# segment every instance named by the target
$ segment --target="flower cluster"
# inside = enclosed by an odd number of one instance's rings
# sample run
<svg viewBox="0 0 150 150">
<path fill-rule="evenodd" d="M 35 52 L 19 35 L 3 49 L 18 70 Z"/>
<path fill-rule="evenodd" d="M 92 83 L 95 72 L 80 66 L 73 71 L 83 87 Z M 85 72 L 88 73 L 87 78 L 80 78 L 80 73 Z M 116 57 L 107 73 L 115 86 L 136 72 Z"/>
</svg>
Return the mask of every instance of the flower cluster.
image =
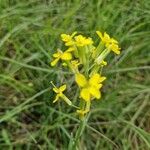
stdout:
<svg viewBox="0 0 150 150">
<path fill-rule="evenodd" d="M 77 110 L 78 115 L 79 113 L 80 118 L 83 118 L 85 114 L 89 112 L 92 100 L 99 99 L 101 98 L 101 89 L 103 85 L 102 83 L 107 78 L 103 76 L 102 77 L 101 72 L 102 68 L 108 64 L 105 60 L 105 59 L 110 52 L 113 51 L 116 55 L 120 54 L 120 49 L 118 43 L 118 41 L 113 38 L 112 38 L 105 32 L 103 35 L 100 31 L 96 31 L 96 32 L 100 39 L 98 44 L 96 47 L 91 37 L 86 37 L 76 32 L 70 35 L 66 34 L 61 34 L 61 39 L 64 43 L 66 48 L 66 50 L 62 50 L 58 49 L 56 53 L 53 54 L 53 61 L 51 62 L 51 66 L 55 67 L 58 63 L 62 65 L 62 67 L 65 65 L 74 76 L 75 82 L 80 90 L 79 96 L 79 100 L 81 105 L 78 107 L 72 104 L 72 101 L 63 93 L 66 89 L 66 84 L 63 85 L 58 88 L 52 83 L 53 87 L 53 91 L 56 93 L 56 97 L 54 101 L 53 100 L 54 103 L 60 99 L 64 100 L 68 105 L 73 106 L 78 109 Z"/>
</svg>

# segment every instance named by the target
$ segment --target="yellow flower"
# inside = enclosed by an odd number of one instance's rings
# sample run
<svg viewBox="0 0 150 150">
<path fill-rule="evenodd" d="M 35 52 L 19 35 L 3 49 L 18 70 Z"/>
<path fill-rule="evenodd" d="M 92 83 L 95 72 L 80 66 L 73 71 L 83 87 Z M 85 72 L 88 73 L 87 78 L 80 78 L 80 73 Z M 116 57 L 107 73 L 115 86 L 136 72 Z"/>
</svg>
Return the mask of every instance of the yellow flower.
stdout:
<svg viewBox="0 0 150 150">
<path fill-rule="evenodd" d="M 72 55 L 71 52 L 73 49 L 74 48 L 69 48 L 69 49 L 64 52 L 63 52 L 60 50 L 58 50 L 58 52 L 53 54 L 53 56 L 55 59 L 51 62 L 51 66 L 55 66 L 60 59 L 63 60 L 68 61 L 66 60 L 71 60 L 72 59 Z"/>
<path fill-rule="evenodd" d="M 66 46 L 73 46 L 75 43 L 73 39 L 73 38 L 75 35 L 76 33 L 77 35 L 77 32 L 73 32 L 73 34 L 71 35 L 65 34 L 61 34 L 61 38 L 63 42 L 64 41 Z"/>
<path fill-rule="evenodd" d="M 79 87 L 81 87 L 80 97 L 84 99 L 85 101 L 89 101 L 92 97 L 99 99 L 100 99 L 101 95 L 100 90 L 99 90 L 102 86 L 101 82 L 103 82 L 106 78 L 107 77 L 102 77 L 98 74 L 96 73 L 91 76 L 89 80 L 87 80 L 83 74 L 78 73 L 78 74 L 75 75 L 75 80 L 77 83 Z"/>
<path fill-rule="evenodd" d="M 109 38 L 111 37 L 105 32 L 103 36 L 102 33 L 100 31 L 96 31 L 96 32 L 101 39 L 104 44 L 105 44 L 106 48 L 107 48 L 113 51 L 114 53 L 119 54 L 120 54 L 120 52 L 121 48 L 119 48 L 118 43 L 118 41 L 113 38 Z"/>
<path fill-rule="evenodd" d="M 53 91 L 57 94 L 53 102 L 54 103 L 58 101 L 60 97 L 61 98 L 69 105 L 72 105 L 72 103 L 63 93 L 66 89 L 66 85 L 65 84 L 61 86 L 58 88 L 51 82 L 52 85 L 54 86 Z"/>
<path fill-rule="evenodd" d="M 96 32 L 101 39 L 104 44 L 105 42 L 105 44 L 110 42 L 111 39 L 109 35 L 105 32 L 103 36 L 102 33 L 100 31 L 96 31 Z"/>
<path fill-rule="evenodd" d="M 93 42 L 91 38 L 87 38 L 81 35 L 77 35 L 79 36 L 75 36 L 75 39 L 76 45 L 80 47 L 93 44 Z"/>
<path fill-rule="evenodd" d="M 113 43 L 110 45 L 105 46 L 107 47 L 112 50 L 112 51 L 118 55 L 120 54 L 121 47 L 120 49 L 119 46 L 117 44 Z"/>
</svg>

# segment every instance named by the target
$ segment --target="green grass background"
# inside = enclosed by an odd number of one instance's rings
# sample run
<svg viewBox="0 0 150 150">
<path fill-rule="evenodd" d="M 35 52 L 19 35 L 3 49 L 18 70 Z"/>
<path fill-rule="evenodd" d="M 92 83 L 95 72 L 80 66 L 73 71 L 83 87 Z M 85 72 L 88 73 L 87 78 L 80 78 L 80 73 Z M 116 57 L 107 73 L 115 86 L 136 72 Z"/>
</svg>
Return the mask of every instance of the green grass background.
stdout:
<svg viewBox="0 0 150 150">
<path fill-rule="evenodd" d="M 60 39 L 60 33 L 72 33 L 74 30 L 97 39 L 95 32 L 96 30 L 105 31 L 118 40 L 122 49 L 122 54 L 116 57 L 113 53 L 107 58 L 108 64 L 102 74 L 108 77 L 103 88 L 101 101 L 93 101 L 90 117 L 84 133 L 80 141 L 80 150 L 117 150 L 150 150 L 150 61 L 150 1 L 146 0 L 0 0 L 0 150 L 22 149 L 29 150 L 54 150 L 58 149 L 63 150 L 67 150 L 70 139 L 75 134 L 79 121 L 76 115 L 74 114 L 75 110 L 67 106 L 62 102 L 55 104 L 51 104 L 54 97 L 51 89 L 50 82 L 52 80 L 58 85 L 67 81 L 69 87 L 72 86 L 72 76 L 59 68 L 51 68 L 49 63 L 52 59 L 52 54 L 58 47 L 63 48 Z M 76 87 L 68 88 L 68 96 L 76 100 Z"/>
</svg>

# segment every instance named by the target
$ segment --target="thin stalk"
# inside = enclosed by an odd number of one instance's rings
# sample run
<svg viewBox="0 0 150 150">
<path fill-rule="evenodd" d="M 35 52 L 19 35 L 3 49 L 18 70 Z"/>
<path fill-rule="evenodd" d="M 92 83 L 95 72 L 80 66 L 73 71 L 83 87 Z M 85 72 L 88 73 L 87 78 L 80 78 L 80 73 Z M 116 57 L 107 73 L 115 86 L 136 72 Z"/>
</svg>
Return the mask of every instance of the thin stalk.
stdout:
<svg viewBox="0 0 150 150">
<path fill-rule="evenodd" d="M 110 49 L 105 49 L 98 57 L 95 61 L 97 64 L 100 64 L 106 57 L 110 52 Z"/>
<path fill-rule="evenodd" d="M 86 77 L 88 77 L 89 65 L 89 55 L 90 55 L 89 51 L 90 51 L 87 46 L 85 47 L 86 57 L 85 69 L 85 73 Z"/>
<path fill-rule="evenodd" d="M 96 57 L 102 53 L 103 51 L 104 46 L 103 42 L 99 42 L 99 43 L 96 49 Z"/>
<path fill-rule="evenodd" d="M 77 150 L 79 139 L 80 141 L 80 138 L 84 131 L 86 126 L 87 120 L 87 119 L 85 116 L 81 121 L 80 119 L 80 123 L 77 131 L 75 136 L 74 141 L 72 145 L 72 149 L 70 150 Z"/>
</svg>

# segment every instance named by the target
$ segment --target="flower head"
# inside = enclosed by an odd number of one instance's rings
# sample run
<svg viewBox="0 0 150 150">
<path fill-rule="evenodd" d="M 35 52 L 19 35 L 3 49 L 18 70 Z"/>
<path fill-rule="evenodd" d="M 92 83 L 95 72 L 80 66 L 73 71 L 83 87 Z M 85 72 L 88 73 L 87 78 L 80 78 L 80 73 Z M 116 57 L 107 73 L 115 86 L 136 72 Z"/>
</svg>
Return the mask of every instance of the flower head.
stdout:
<svg viewBox="0 0 150 150">
<path fill-rule="evenodd" d="M 109 35 L 108 35 L 105 31 L 103 36 L 102 33 L 99 31 L 96 31 L 96 32 L 101 39 L 103 43 L 109 43 L 111 39 Z"/>
<path fill-rule="evenodd" d="M 110 37 L 105 31 L 103 36 L 102 33 L 100 31 L 96 31 L 96 32 L 101 39 L 104 44 L 105 44 L 106 48 L 107 48 L 113 51 L 114 53 L 119 54 L 120 54 L 120 52 L 121 48 L 119 48 L 118 43 L 118 41 L 113 38 L 110 38 Z"/>
<path fill-rule="evenodd" d="M 79 36 L 75 36 L 75 41 L 77 46 L 80 47 L 93 44 L 93 40 L 91 38 L 87 38 L 81 35 L 77 35 Z"/>
<path fill-rule="evenodd" d="M 65 34 L 61 34 L 61 38 L 63 42 L 64 41 L 66 46 L 73 46 L 75 43 L 73 39 L 73 38 L 75 35 L 76 33 L 77 35 L 77 32 L 73 32 L 71 35 Z"/>
<path fill-rule="evenodd" d="M 113 43 L 111 44 L 106 44 L 106 48 L 107 47 L 112 50 L 112 51 L 118 55 L 120 54 L 121 47 L 120 49 L 118 45 L 118 44 Z"/>
<path fill-rule="evenodd" d="M 106 79 L 105 77 L 101 77 L 100 75 L 96 73 L 91 76 L 89 80 L 87 80 L 83 74 L 78 73 L 77 75 L 76 73 L 75 80 L 77 83 L 79 87 L 81 87 L 80 97 L 82 97 L 85 101 L 89 101 L 92 97 L 99 99 L 100 99 L 101 95 L 100 90 L 99 90 L 102 86 L 101 82 L 105 80 Z"/>
<path fill-rule="evenodd" d="M 68 105 L 72 105 L 72 103 L 63 93 L 66 89 L 66 85 L 65 84 L 61 86 L 58 88 L 53 84 L 53 82 L 50 83 L 54 86 L 53 90 L 56 94 L 56 96 L 53 102 L 53 103 L 57 102 L 60 98 L 64 100 Z"/>
<path fill-rule="evenodd" d="M 102 33 L 100 31 L 96 31 L 96 32 L 100 38 L 100 43 L 99 41 L 98 45 L 93 44 L 93 39 L 89 37 L 86 37 L 82 35 L 75 32 L 72 34 L 61 34 L 61 39 L 67 47 L 67 50 L 63 51 L 62 49 L 62 51 L 58 49 L 56 53 L 53 54 L 53 59 L 51 63 L 51 66 L 55 66 L 60 60 L 61 62 L 61 66 L 65 66 L 64 70 L 69 69 L 70 73 L 71 71 L 75 77 L 75 81 L 79 89 L 79 92 L 76 92 L 78 98 L 79 97 L 80 102 L 79 107 L 73 104 L 70 100 L 64 93 L 66 89 L 66 84 L 63 85 L 59 87 L 56 87 L 52 82 L 53 88 L 54 86 L 53 90 L 56 94 L 56 96 L 52 103 L 56 102 L 60 99 L 64 101 L 69 105 L 77 109 L 77 113 L 81 119 L 90 111 L 92 100 L 99 99 L 101 98 L 101 91 L 102 83 L 106 78 L 107 77 L 101 76 L 98 72 L 102 72 L 103 67 L 107 65 L 106 58 L 111 52 L 112 51 L 117 54 L 120 54 L 120 50 L 118 41 L 108 35 L 106 32 Z M 70 81 L 73 81 L 74 84 L 74 79 Z"/>
<path fill-rule="evenodd" d="M 58 52 L 53 54 L 54 59 L 51 63 L 51 66 L 55 66 L 60 59 L 63 60 L 68 61 L 66 60 L 71 60 L 72 58 L 71 50 L 72 52 L 73 48 L 70 47 L 69 49 L 64 52 L 63 52 L 60 50 L 58 50 Z"/>
</svg>

